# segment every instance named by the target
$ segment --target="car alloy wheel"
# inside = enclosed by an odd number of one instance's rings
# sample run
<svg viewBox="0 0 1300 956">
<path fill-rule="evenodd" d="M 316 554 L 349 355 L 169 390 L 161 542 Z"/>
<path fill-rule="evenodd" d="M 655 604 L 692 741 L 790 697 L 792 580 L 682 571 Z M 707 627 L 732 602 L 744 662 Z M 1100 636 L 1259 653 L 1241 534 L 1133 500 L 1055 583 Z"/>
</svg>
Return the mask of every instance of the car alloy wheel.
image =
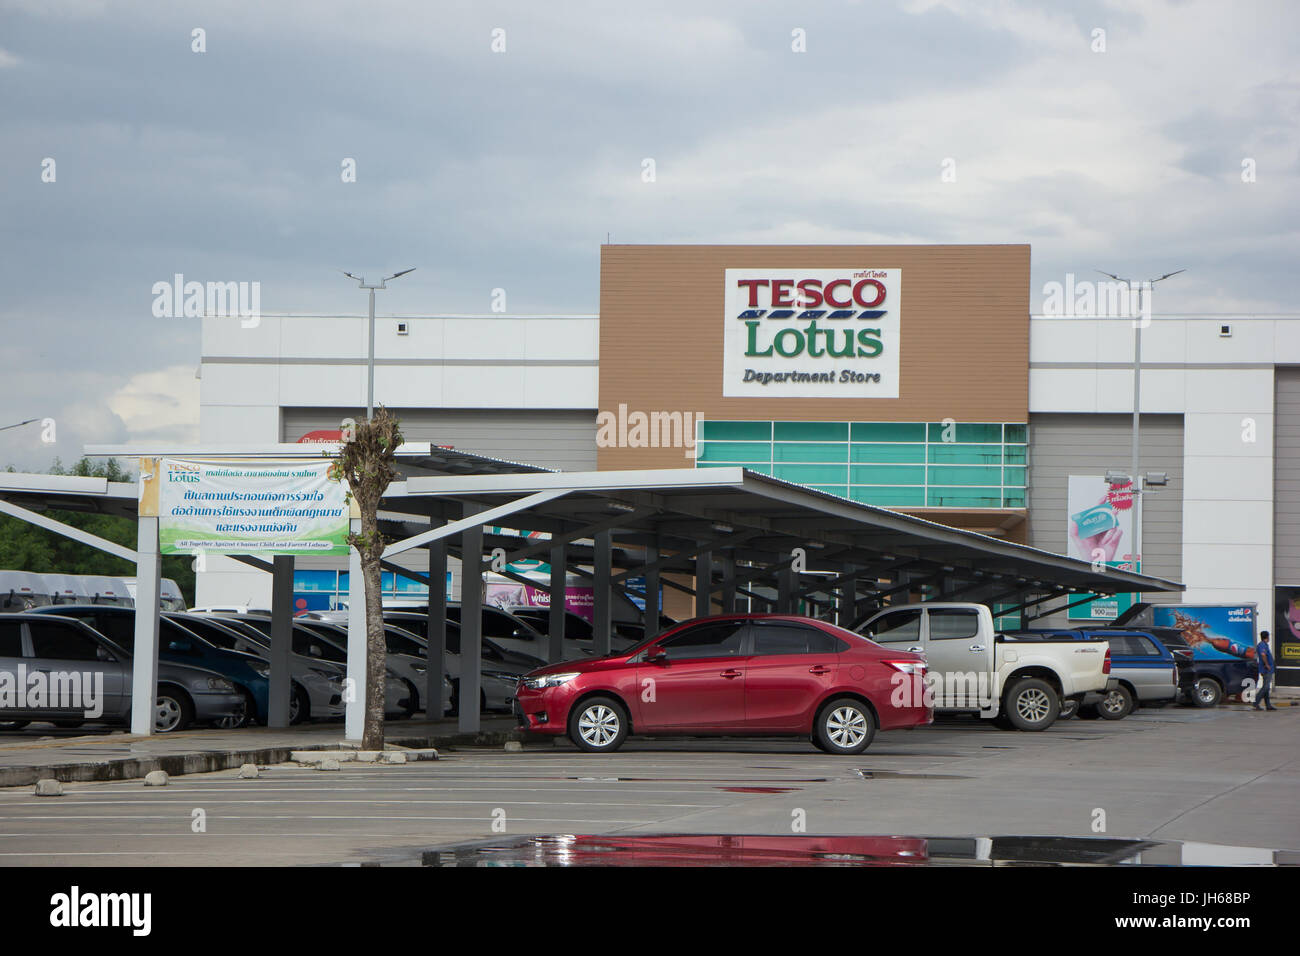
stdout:
<svg viewBox="0 0 1300 956">
<path fill-rule="evenodd" d="M 594 748 L 603 748 L 608 746 L 619 736 L 620 726 L 619 715 L 611 708 L 600 702 L 586 708 L 581 714 L 578 721 L 579 732 L 584 740 Z"/>
<path fill-rule="evenodd" d="M 826 731 L 831 743 L 842 749 L 848 749 L 858 746 L 867 735 L 868 727 L 866 718 L 860 709 L 848 706 L 842 706 L 834 709 L 826 718 Z"/>
<path fill-rule="evenodd" d="M 157 698 L 155 712 L 155 731 L 161 733 L 171 732 L 178 727 L 182 719 L 182 708 L 178 700 L 168 695 Z"/>
<path fill-rule="evenodd" d="M 1123 712 L 1125 708 L 1126 702 L 1123 696 L 1117 691 L 1110 691 L 1100 705 L 1108 714 L 1118 714 Z"/>
<path fill-rule="evenodd" d="M 1015 702 L 1016 711 L 1021 718 L 1029 723 L 1038 723 L 1046 719 L 1050 711 L 1051 702 L 1047 694 L 1038 688 L 1028 688 L 1018 695 Z"/>
</svg>

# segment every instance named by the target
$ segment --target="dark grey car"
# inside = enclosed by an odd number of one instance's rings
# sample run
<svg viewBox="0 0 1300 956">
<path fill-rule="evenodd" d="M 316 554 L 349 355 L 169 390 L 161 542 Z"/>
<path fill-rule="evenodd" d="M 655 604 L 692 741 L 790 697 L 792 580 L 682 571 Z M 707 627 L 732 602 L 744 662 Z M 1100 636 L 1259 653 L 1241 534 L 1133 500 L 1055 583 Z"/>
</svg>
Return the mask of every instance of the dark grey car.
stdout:
<svg viewBox="0 0 1300 956">
<path fill-rule="evenodd" d="M 0 729 L 17 729 L 33 721 L 51 722 L 60 727 L 76 727 L 90 720 L 114 723 L 130 723 L 133 658 L 124 649 L 79 620 L 52 615 L 18 613 L 0 617 Z M 209 723 L 243 715 L 246 700 L 230 680 L 204 668 L 159 661 L 154 731 L 164 733 L 181 730 L 193 723 Z M 34 693 L 38 685 L 47 688 L 41 694 Z"/>
</svg>

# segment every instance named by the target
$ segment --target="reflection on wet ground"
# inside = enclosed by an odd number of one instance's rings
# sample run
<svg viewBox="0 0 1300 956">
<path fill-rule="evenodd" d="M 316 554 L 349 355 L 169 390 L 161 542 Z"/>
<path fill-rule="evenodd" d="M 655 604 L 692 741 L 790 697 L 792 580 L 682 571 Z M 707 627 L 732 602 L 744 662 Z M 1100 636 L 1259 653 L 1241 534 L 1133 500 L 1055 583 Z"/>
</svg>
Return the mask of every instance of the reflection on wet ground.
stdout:
<svg viewBox="0 0 1300 956">
<path fill-rule="evenodd" d="M 421 853 L 421 865 L 438 867 L 513 866 L 785 866 L 1070 865 L 1298 865 L 1300 854 L 1258 848 L 1216 847 L 1205 844 L 1188 844 L 1197 850 L 1189 856 L 1179 842 L 1101 838 L 1032 836 L 961 837 L 668 834 L 664 835 L 540 835 L 474 842 Z"/>
</svg>

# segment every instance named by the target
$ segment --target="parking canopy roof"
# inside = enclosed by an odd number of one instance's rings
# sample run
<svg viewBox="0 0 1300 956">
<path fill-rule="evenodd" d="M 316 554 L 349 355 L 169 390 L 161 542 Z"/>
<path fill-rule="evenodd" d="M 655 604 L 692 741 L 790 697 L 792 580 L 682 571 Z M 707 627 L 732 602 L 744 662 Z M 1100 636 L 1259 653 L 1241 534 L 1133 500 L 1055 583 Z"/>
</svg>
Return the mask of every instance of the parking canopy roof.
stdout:
<svg viewBox="0 0 1300 956">
<path fill-rule="evenodd" d="M 488 508 L 505 505 L 542 492 L 558 492 L 557 496 L 519 510 L 497 521 L 517 528 L 571 536 L 573 529 L 614 529 L 614 541 L 625 544 L 657 542 L 663 550 L 730 550 L 738 561 L 779 564 L 794 547 L 805 546 L 808 568 L 860 568 L 870 577 L 905 568 L 913 578 L 924 572 L 975 581 L 1019 582 L 1022 586 L 1103 593 L 1182 590 L 1178 582 L 1111 568 L 1097 571 L 1087 562 L 842 498 L 737 467 L 718 468 L 411 477 L 392 489 L 384 508 L 453 520 L 460 518 L 466 501 Z"/>
<path fill-rule="evenodd" d="M 890 591 L 889 584 L 934 583 L 929 598 L 993 599 L 995 593 L 1115 593 L 1183 590 L 1179 582 L 1109 567 L 1096 569 L 1088 562 L 828 494 L 738 467 L 579 472 L 562 472 L 418 442 L 399 448 L 398 462 L 403 478 L 391 486 L 383 502 L 386 532 L 399 538 L 427 531 L 429 523 L 463 521 L 467 508 L 500 509 L 499 517 L 488 515 L 483 523 L 549 534 L 570 543 L 569 560 L 582 561 L 592 554 L 589 540 L 597 531 L 611 531 L 616 586 L 646 565 L 643 548 L 656 548 L 665 556 L 656 563 L 664 572 L 694 573 L 696 555 L 706 552 L 740 563 L 746 570 L 733 576 L 749 583 L 761 581 L 764 569 L 788 567 L 793 548 L 805 548 L 807 568 L 828 575 L 854 575 L 858 595 Z M 134 483 L 112 483 L 100 478 L 0 473 L 0 500 L 38 512 L 50 507 L 135 517 L 137 501 Z M 88 455 L 117 457 L 306 458 L 332 454 L 336 445 L 277 444 L 197 447 L 87 446 Z M 545 539 L 528 541 L 508 559 L 544 554 L 549 545 Z"/>
</svg>

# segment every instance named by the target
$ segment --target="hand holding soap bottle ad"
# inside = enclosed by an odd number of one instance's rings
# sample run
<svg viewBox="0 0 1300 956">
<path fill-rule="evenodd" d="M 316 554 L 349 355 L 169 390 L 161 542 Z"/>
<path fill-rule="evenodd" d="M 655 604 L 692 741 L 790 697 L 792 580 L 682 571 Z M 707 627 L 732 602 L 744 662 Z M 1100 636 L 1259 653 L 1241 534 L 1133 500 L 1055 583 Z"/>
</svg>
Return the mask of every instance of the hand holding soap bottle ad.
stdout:
<svg viewBox="0 0 1300 956">
<path fill-rule="evenodd" d="M 1133 496 L 1127 487 L 1110 488 L 1102 476 L 1070 476 L 1068 480 L 1067 529 L 1070 556 L 1090 562 L 1101 561 L 1108 565 L 1117 563 L 1133 565 L 1135 555 L 1132 554 L 1134 505 Z"/>
</svg>

